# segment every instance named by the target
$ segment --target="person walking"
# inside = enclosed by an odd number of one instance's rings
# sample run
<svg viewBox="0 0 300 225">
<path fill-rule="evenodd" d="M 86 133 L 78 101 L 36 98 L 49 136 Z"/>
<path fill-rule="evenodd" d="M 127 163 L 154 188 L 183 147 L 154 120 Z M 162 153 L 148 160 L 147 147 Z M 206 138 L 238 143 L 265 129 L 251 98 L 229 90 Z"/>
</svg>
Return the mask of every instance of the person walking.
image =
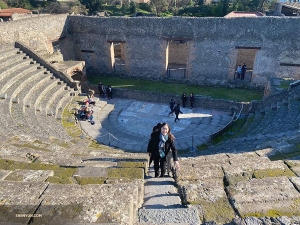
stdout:
<svg viewBox="0 0 300 225">
<path fill-rule="evenodd" d="M 112 89 L 111 85 L 108 85 L 107 90 L 107 95 L 108 99 L 112 99 Z"/>
<path fill-rule="evenodd" d="M 171 99 L 170 102 L 170 111 L 169 115 L 174 113 L 175 101 L 176 100 Z"/>
<path fill-rule="evenodd" d="M 183 107 L 184 109 L 186 104 L 187 98 L 186 93 L 183 93 L 182 96 L 182 101 Z"/>
<path fill-rule="evenodd" d="M 179 122 L 179 116 L 178 118 L 179 113 L 183 114 L 182 113 L 180 109 L 180 104 L 178 103 L 176 107 L 175 105 L 174 111 L 176 116 L 175 119 L 175 124 L 178 119 Z"/>
<path fill-rule="evenodd" d="M 192 110 L 194 107 L 194 95 L 192 92 L 190 95 L 190 104 Z"/>
<path fill-rule="evenodd" d="M 164 177 L 165 176 L 166 164 L 166 157 L 169 153 L 171 151 L 173 155 L 174 164 L 175 168 L 179 169 L 180 167 L 178 160 L 177 151 L 174 142 L 175 138 L 171 132 L 170 126 L 166 123 L 163 123 L 159 131 L 154 131 L 151 136 L 151 138 L 148 145 L 149 145 L 148 151 L 149 155 L 153 158 L 154 164 L 155 177 L 159 177 L 159 168 L 160 170 L 160 177 Z"/>
<path fill-rule="evenodd" d="M 244 62 L 241 70 L 241 80 L 244 80 L 246 71 L 247 69 L 247 67 L 245 63 Z"/>
</svg>

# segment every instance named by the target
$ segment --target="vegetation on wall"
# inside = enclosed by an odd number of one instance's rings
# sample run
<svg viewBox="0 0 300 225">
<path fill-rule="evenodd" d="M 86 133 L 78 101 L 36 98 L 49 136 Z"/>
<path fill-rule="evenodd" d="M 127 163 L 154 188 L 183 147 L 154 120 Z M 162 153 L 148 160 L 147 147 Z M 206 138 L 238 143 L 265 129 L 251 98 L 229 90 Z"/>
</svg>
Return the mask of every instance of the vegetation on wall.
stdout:
<svg viewBox="0 0 300 225">
<path fill-rule="evenodd" d="M 258 11 L 263 12 L 269 8 L 271 8 L 275 0 L 235 0 L 231 1 L 227 0 L 213 0 L 213 3 L 207 4 L 206 0 L 152 0 L 148 3 L 137 3 L 133 1 L 109 0 L 89 0 L 67 1 L 65 2 L 53 0 L 42 1 L 30 0 L 0 0 L 0 8 L 15 7 L 19 7 L 38 10 L 39 12 L 56 13 L 63 13 L 72 12 L 86 14 L 87 9 L 89 15 L 94 15 L 100 11 L 105 11 L 114 16 L 132 16 L 148 14 L 152 14 L 158 16 L 181 16 L 204 17 L 222 17 L 232 11 Z"/>
</svg>

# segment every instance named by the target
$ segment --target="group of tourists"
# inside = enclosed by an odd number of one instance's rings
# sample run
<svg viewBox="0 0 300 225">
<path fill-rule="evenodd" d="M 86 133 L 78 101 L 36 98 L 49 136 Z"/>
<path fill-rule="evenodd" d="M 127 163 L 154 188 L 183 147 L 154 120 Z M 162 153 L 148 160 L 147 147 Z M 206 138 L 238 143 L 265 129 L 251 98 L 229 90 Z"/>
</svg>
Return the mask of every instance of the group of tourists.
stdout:
<svg viewBox="0 0 300 225">
<path fill-rule="evenodd" d="M 102 83 L 101 81 L 98 86 L 99 96 L 102 97 L 107 97 L 108 99 L 112 99 L 112 89 L 111 85 L 108 85 L 106 88 Z"/>
<path fill-rule="evenodd" d="M 243 80 L 244 80 L 246 71 L 247 69 L 245 62 L 243 65 L 244 66 L 238 65 L 236 72 L 237 72 L 237 78 Z"/>
<path fill-rule="evenodd" d="M 85 121 L 86 120 L 92 124 L 94 124 L 95 123 L 93 119 L 93 106 L 95 106 L 96 102 L 94 99 L 94 90 L 89 90 L 88 93 L 87 99 L 83 101 L 83 104 L 78 112 L 79 117 L 80 119 Z"/>
</svg>

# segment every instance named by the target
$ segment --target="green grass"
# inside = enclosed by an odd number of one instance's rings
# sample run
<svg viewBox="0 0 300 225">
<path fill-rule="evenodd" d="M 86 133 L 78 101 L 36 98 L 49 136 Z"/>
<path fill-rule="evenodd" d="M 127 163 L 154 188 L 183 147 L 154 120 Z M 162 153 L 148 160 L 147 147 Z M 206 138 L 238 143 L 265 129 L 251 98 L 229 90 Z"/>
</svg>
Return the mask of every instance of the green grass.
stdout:
<svg viewBox="0 0 300 225">
<path fill-rule="evenodd" d="M 232 126 L 224 133 L 221 135 L 213 139 L 212 142 L 213 144 L 217 144 L 221 142 L 238 136 L 239 135 L 242 128 L 246 122 L 247 120 L 247 118 L 241 118 L 233 122 Z"/>
<path fill-rule="evenodd" d="M 88 75 L 88 80 L 91 84 L 98 85 L 100 81 L 106 86 L 109 84 L 116 88 L 123 88 L 133 90 L 140 90 L 152 92 L 167 93 L 169 94 L 180 95 L 184 92 L 188 94 L 193 93 L 196 95 L 209 96 L 212 98 L 216 99 L 233 100 L 243 102 L 249 102 L 252 100 L 259 100 L 263 98 L 263 91 L 243 89 L 235 89 L 219 87 L 209 87 L 193 85 L 172 83 L 168 83 L 159 81 L 139 80 L 135 79 L 128 79 L 112 77 L 104 76 L 96 76 Z"/>
</svg>

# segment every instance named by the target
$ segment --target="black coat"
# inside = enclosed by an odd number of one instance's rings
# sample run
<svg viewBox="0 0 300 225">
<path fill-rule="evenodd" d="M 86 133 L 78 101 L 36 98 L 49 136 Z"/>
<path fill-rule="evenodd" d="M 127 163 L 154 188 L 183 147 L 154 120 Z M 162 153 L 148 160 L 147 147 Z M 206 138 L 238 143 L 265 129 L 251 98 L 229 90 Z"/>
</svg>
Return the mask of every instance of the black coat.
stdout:
<svg viewBox="0 0 300 225">
<path fill-rule="evenodd" d="M 156 131 L 151 134 L 150 142 L 149 140 L 147 152 L 151 153 L 151 156 L 155 157 L 159 157 L 159 144 L 160 140 L 159 135 L 160 137 L 160 131 Z M 172 151 L 172 153 L 174 161 L 178 161 L 177 151 L 173 141 L 169 138 L 166 142 L 165 145 L 165 155 L 168 155 L 169 152 Z"/>
</svg>

